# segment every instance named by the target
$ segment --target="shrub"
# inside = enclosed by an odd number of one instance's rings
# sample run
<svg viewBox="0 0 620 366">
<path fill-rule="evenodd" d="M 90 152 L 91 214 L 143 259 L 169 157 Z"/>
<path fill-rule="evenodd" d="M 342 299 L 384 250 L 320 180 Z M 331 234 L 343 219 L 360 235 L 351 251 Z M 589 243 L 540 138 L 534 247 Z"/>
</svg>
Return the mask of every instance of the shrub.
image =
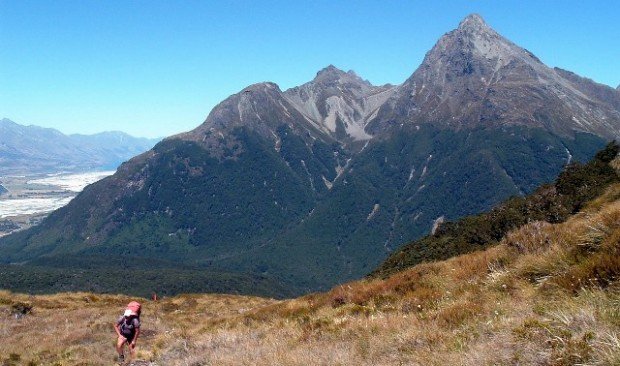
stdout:
<svg viewBox="0 0 620 366">
<path fill-rule="evenodd" d="M 33 307 L 31 304 L 22 302 L 16 302 L 11 305 L 11 313 L 17 317 L 22 317 L 31 313 L 32 313 Z"/>
</svg>

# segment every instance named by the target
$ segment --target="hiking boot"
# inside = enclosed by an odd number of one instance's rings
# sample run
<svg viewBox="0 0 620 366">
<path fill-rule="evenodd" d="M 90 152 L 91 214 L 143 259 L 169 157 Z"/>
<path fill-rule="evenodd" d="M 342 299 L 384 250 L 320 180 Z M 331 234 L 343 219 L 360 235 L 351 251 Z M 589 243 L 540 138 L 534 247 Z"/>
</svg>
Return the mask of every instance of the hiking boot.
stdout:
<svg viewBox="0 0 620 366">
<path fill-rule="evenodd" d="M 122 354 L 118 356 L 118 361 L 119 363 L 123 363 L 125 359 L 124 355 Z"/>
</svg>

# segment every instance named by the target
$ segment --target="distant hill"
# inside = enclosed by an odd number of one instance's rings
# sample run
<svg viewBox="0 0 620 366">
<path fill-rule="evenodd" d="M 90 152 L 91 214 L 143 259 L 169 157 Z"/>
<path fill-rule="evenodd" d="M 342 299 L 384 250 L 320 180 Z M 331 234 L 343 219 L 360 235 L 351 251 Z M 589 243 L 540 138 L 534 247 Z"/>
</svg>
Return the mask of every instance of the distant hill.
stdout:
<svg viewBox="0 0 620 366">
<path fill-rule="evenodd" d="M 54 129 L 35 126 L 24 126 L 5 118 L 0 121 L 0 175 L 15 174 L 50 173 L 61 171 L 79 171 L 105 169 L 114 169 L 123 162 L 140 153 L 152 148 L 159 139 L 136 138 L 122 132 L 105 132 L 93 135 L 65 135 Z"/>
</svg>

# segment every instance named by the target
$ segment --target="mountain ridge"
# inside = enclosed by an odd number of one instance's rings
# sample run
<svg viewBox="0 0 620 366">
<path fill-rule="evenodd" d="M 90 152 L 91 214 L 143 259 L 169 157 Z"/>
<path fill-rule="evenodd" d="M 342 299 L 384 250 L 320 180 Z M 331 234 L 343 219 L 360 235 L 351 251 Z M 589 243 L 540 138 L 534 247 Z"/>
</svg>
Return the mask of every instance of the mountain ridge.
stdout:
<svg viewBox="0 0 620 366">
<path fill-rule="evenodd" d="M 16 174 L 55 173 L 59 171 L 81 171 L 101 169 L 114 169 L 122 162 L 152 147 L 158 139 L 137 138 L 120 131 L 108 131 L 90 135 L 75 134 L 66 135 L 56 129 L 42 127 L 34 125 L 24 126 L 5 118 L 0 121 L 0 174 Z"/>
</svg>

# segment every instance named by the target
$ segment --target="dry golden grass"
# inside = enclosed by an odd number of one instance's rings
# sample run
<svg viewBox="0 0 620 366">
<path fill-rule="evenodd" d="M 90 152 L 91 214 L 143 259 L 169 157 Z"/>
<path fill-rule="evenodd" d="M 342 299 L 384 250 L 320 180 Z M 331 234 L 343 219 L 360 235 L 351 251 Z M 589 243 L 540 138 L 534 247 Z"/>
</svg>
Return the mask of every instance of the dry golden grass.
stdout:
<svg viewBox="0 0 620 366">
<path fill-rule="evenodd" d="M 568 221 L 558 225 L 534 222 L 512 232 L 497 247 L 435 263 L 422 264 L 382 280 L 365 280 L 338 286 L 328 292 L 284 301 L 227 295 L 185 295 L 154 302 L 144 300 L 143 335 L 139 341 L 138 357 L 158 365 L 556 365 L 620 365 L 620 185 L 616 185 Z M 112 324 L 130 298 L 122 296 L 94 295 L 85 293 L 31 296 L 0 292 L 0 365 L 112 365 L 114 356 Z M 33 305 L 33 313 L 17 320 L 10 313 L 18 302 Z"/>
</svg>

